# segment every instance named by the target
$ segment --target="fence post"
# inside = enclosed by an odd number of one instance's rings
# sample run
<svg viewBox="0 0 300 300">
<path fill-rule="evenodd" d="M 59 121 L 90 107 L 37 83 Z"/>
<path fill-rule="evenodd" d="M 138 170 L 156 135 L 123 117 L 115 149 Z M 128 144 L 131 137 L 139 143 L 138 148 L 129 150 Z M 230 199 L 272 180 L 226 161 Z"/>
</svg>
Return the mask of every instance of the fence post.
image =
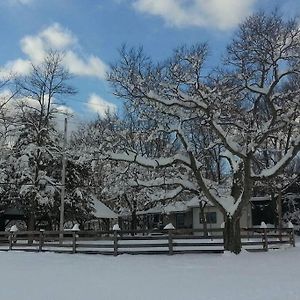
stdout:
<svg viewBox="0 0 300 300">
<path fill-rule="evenodd" d="M 268 243 L 267 228 L 267 224 L 266 226 L 265 222 L 261 222 L 261 224 L 260 228 L 264 229 L 263 230 L 263 234 L 262 238 L 263 242 L 263 249 L 266 251 L 268 251 Z"/>
<path fill-rule="evenodd" d="M 264 228 L 264 247 L 265 251 L 268 251 L 268 239 L 267 232 L 267 228 Z"/>
<path fill-rule="evenodd" d="M 44 242 L 44 230 L 41 229 L 39 235 L 39 252 L 43 251 L 42 250 L 42 249 Z"/>
<path fill-rule="evenodd" d="M 225 248 L 225 222 L 222 222 L 220 227 L 222 231 L 223 246 L 223 252 Z"/>
<path fill-rule="evenodd" d="M 173 255 L 173 240 L 172 233 L 174 229 L 175 231 L 175 228 L 172 223 L 167 224 L 165 227 L 163 227 L 165 228 L 163 229 L 168 231 L 168 241 L 169 255 Z"/>
<path fill-rule="evenodd" d="M 294 248 L 295 246 L 295 239 L 294 226 L 290 220 L 288 223 L 288 228 L 290 229 L 289 236 L 290 243 Z"/>
<path fill-rule="evenodd" d="M 14 225 L 10 228 L 9 243 L 9 250 L 12 250 L 13 240 L 15 235 L 18 230 L 17 226 L 15 225 Z"/>
<path fill-rule="evenodd" d="M 9 250 L 12 250 L 13 238 L 13 232 L 10 232 L 9 235 L 8 240 L 9 238 Z"/>
<path fill-rule="evenodd" d="M 118 254 L 118 240 L 117 231 L 114 231 L 113 241 L 114 243 L 114 256 L 117 256 Z"/>
<path fill-rule="evenodd" d="M 75 254 L 76 252 L 76 231 L 73 231 L 72 234 L 72 253 Z"/>
<path fill-rule="evenodd" d="M 76 246 L 77 236 L 77 232 L 79 232 L 80 231 L 79 224 L 74 224 L 73 228 L 71 229 L 72 231 L 72 253 L 75 254 L 76 252 Z"/>
<path fill-rule="evenodd" d="M 120 231 L 120 228 L 118 224 L 116 224 L 113 227 L 114 236 L 113 234 L 114 249 L 114 254 L 112 255 L 117 256 L 118 254 L 118 231 Z"/>
<path fill-rule="evenodd" d="M 169 251 L 169 255 L 173 255 L 173 243 L 172 234 L 172 230 L 168 230 L 168 241 Z"/>
</svg>

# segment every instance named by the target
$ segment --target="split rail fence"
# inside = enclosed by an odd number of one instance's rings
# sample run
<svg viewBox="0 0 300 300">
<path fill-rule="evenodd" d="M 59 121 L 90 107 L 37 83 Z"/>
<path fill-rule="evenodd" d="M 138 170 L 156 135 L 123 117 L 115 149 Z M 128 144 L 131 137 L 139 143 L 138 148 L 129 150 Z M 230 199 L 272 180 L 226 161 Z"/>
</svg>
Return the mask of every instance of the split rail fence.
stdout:
<svg viewBox="0 0 300 300">
<path fill-rule="evenodd" d="M 209 236 L 204 236 L 203 230 L 184 230 L 172 230 L 156 232 L 138 230 L 134 231 L 37 231 L 0 232 L 0 251 L 10 251 L 14 250 L 25 251 L 34 251 L 38 252 L 45 251 L 69 253 L 107 254 L 116 256 L 120 254 L 168 254 L 170 255 L 182 253 L 224 253 L 223 229 L 210 229 Z M 250 228 L 252 229 L 242 229 L 241 236 L 243 248 L 249 251 L 267 251 L 273 248 L 278 248 L 284 245 L 290 245 L 295 246 L 295 238 L 293 228 L 286 228 L 279 231 L 271 228 Z"/>
</svg>

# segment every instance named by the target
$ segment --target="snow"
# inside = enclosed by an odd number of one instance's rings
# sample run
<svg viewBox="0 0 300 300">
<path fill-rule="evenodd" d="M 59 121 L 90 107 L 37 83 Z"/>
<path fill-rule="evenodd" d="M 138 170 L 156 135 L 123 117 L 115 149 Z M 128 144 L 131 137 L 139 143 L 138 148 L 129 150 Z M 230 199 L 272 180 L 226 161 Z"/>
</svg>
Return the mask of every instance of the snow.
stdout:
<svg viewBox="0 0 300 300">
<path fill-rule="evenodd" d="M 288 223 L 288 228 L 294 228 L 294 226 L 292 222 L 290 220 Z"/>
<path fill-rule="evenodd" d="M 238 171 L 240 166 L 241 160 L 240 158 L 234 155 L 228 150 L 227 149 L 225 150 L 221 153 L 220 152 L 220 156 L 226 157 L 229 161 L 231 166 L 234 173 Z"/>
<path fill-rule="evenodd" d="M 281 159 L 273 166 L 269 168 L 262 170 L 260 174 L 257 175 L 253 174 L 253 177 L 263 177 L 267 178 L 273 176 L 289 161 L 295 156 L 295 150 L 299 148 L 300 144 L 300 135 L 295 138 L 295 139 L 292 143 L 293 145 Z"/>
<path fill-rule="evenodd" d="M 164 228 L 164 230 L 174 230 L 175 228 L 173 224 L 171 223 L 167 224 Z"/>
<path fill-rule="evenodd" d="M 10 228 L 10 232 L 17 232 L 18 230 L 17 226 L 15 225 L 14 225 Z"/>
<path fill-rule="evenodd" d="M 174 300 L 189 299 L 224 300 L 295 300 L 299 299 L 300 288 L 299 283 L 300 269 L 297 263 L 300 259 L 300 247 L 257 253 L 248 253 L 244 251 L 238 256 L 227 253 L 223 254 L 178 255 L 170 256 L 164 255 L 148 256 L 142 255 L 138 256 L 122 255 L 115 257 L 111 256 L 97 255 L 9 252 L 0 252 L 0 263 L 2 271 L 0 275 L 1 286 L 0 293 L 0 299 L 17 300 L 80 300 L 84 299 L 127 300 L 161 300 L 170 299 Z"/>
<path fill-rule="evenodd" d="M 93 202 L 93 206 L 95 210 L 95 212 L 93 213 L 96 218 L 111 218 L 113 219 L 118 218 L 118 215 L 109 208 L 99 200 L 93 195 L 90 195 L 91 198 Z"/>
<path fill-rule="evenodd" d="M 74 224 L 73 228 L 70 230 L 75 231 L 80 231 L 79 224 Z"/>
<path fill-rule="evenodd" d="M 126 153 L 118 153 L 110 152 L 106 154 L 108 155 L 103 157 L 104 159 L 106 158 L 118 161 L 133 162 L 141 166 L 154 168 L 159 167 L 165 167 L 170 166 L 174 164 L 179 161 L 180 162 L 186 165 L 190 165 L 190 159 L 187 157 L 183 155 L 179 154 L 175 154 L 174 156 L 170 157 L 162 157 L 153 159 L 149 158 L 139 155 L 136 153 L 132 152 L 128 154 Z"/>
<path fill-rule="evenodd" d="M 120 231 L 121 230 L 118 224 L 114 224 L 113 227 L 113 231 Z"/>
<path fill-rule="evenodd" d="M 260 228 L 266 229 L 267 228 L 268 228 L 265 222 L 261 222 Z"/>
</svg>

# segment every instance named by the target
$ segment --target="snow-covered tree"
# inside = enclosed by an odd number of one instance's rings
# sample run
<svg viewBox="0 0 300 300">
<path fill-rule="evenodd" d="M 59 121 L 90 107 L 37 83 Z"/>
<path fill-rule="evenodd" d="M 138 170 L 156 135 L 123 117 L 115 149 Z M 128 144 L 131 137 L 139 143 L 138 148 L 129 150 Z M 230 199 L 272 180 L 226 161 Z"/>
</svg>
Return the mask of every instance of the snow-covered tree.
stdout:
<svg viewBox="0 0 300 300">
<path fill-rule="evenodd" d="M 249 17 L 240 26 L 232 42 L 228 47 L 226 63 L 229 67 L 226 72 L 218 72 L 217 76 L 207 78 L 201 71 L 207 55 L 206 45 L 198 45 L 188 48 L 184 47 L 177 49 L 169 60 L 155 64 L 140 50 L 121 51 L 121 60 L 113 66 L 109 78 L 117 96 L 127 99 L 135 106 L 144 108 L 141 118 L 146 114 L 156 120 L 151 127 L 151 132 L 167 134 L 177 141 L 175 153 L 163 156 L 147 155 L 133 149 L 125 151 L 106 151 L 107 157 L 113 160 L 130 162 L 146 168 L 161 169 L 182 167 L 185 171 L 169 180 L 170 186 L 202 193 L 223 213 L 225 222 L 224 236 L 226 249 L 239 254 L 241 248 L 239 220 L 243 209 L 249 202 L 255 182 L 265 181 L 280 174 L 296 155 L 300 147 L 299 120 L 299 89 L 288 90 L 284 89 L 286 82 L 294 76 L 298 76 L 300 71 L 300 29 L 295 21 L 285 21 L 276 14 L 258 13 Z M 219 161 L 227 161 L 227 169 L 218 180 L 206 174 L 208 167 L 204 158 L 211 149 L 219 149 L 218 155 Z M 198 124 L 212 134 L 213 138 L 207 148 L 198 155 L 197 150 L 198 143 L 194 142 L 192 138 L 193 132 L 191 124 Z M 259 157 L 263 151 L 272 151 L 272 143 L 276 138 L 285 141 L 285 149 L 276 160 L 267 165 L 263 164 Z M 159 175 L 156 179 L 147 182 L 147 186 L 166 185 L 166 180 Z M 289 130 L 288 142 L 285 136 Z M 153 134 L 153 139 L 158 137 Z"/>
<path fill-rule="evenodd" d="M 12 191 L 23 209 L 28 220 L 28 230 L 34 230 L 36 219 L 41 217 L 46 214 L 48 204 L 54 201 L 55 193 L 59 191 L 60 178 L 53 177 L 51 168 L 61 156 L 60 136 L 55 127 L 55 117 L 58 112 L 55 102 L 61 97 L 71 95 L 76 91 L 67 83 L 70 78 L 69 74 L 64 68 L 62 64 L 62 57 L 59 53 L 50 51 L 41 64 L 37 65 L 33 64 L 31 72 L 28 76 L 20 77 L 16 79 L 17 86 L 19 91 L 15 118 L 18 124 L 18 129 L 15 133 L 13 148 L 13 153 L 8 161 L 10 173 L 9 180 L 14 187 Z"/>
<path fill-rule="evenodd" d="M 89 179 L 90 191 L 100 200 L 114 210 L 120 213 L 130 216 L 130 226 L 132 230 L 137 229 L 137 210 L 143 210 L 148 201 L 148 197 L 141 187 L 138 187 L 132 182 L 140 176 L 138 168 L 132 168 L 128 163 L 122 162 L 111 161 L 101 157 L 98 152 L 100 148 L 110 149 L 115 148 L 124 149 L 124 144 L 136 145 L 136 144 L 145 146 L 140 139 L 141 135 L 137 136 L 132 127 L 134 125 L 127 120 L 122 120 L 115 115 L 107 114 L 105 118 L 99 118 L 82 127 L 73 134 L 72 145 L 75 151 L 82 150 L 80 151 L 88 154 L 86 156 L 82 155 L 81 160 L 90 163 L 92 171 Z"/>
</svg>

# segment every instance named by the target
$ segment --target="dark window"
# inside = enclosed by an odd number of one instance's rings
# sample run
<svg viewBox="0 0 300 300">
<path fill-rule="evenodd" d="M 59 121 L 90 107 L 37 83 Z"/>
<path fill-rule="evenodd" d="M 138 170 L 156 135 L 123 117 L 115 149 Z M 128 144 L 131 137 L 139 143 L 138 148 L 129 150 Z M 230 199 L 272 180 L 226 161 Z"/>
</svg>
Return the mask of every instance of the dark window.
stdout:
<svg viewBox="0 0 300 300">
<path fill-rule="evenodd" d="M 179 228 L 183 228 L 185 224 L 184 223 L 184 214 L 176 214 L 176 227 Z"/>
<path fill-rule="evenodd" d="M 217 222 L 217 213 L 215 212 L 207 212 L 205 213 L 206 217 L 206 220 L 207 224 L 216 224 Z M 201 218 L 201 213 L 200 216 L 200 223 L 202 223 Z"/>
<path fill-rule="evenodd" d="M 159 223 L 159 214 L 155 214 L 154 216 L 153 214 L 153 222 L 155 223 Z"/>
</svg>

